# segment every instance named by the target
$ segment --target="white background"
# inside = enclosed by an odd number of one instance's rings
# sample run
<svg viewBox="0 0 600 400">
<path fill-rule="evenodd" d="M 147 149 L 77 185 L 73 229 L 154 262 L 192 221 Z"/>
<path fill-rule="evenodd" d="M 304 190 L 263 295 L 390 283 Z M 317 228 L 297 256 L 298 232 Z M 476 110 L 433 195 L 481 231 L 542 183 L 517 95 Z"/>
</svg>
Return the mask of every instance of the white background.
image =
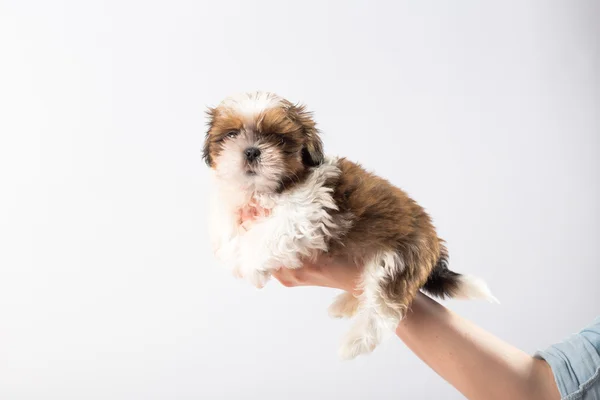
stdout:
<svg viewBox="0 0 600 400">
<path fill-rule="evenodd" d="M 207 241 L 208 170 L 201 160 L 205 106 L 217 104 L 225 95 L 245 90 L 269 90 L 310 105 L 323 131 L 327 152 L 355 159 L 404 189 L 429 210 L 450 248 L 452 268 L 484 277 L 503 304 L 448 302 L 449 307 L 530 354 L 578 330 L 599 314 L 600 172 L 600 5 L 598 1 L 410 1 L 386 2 L 264 1 L 212 2 L 192 1 L 0 1 L 0 399 L 458 399 L 463 397 L 423 364 L 397 339 L 386 342 L 373 354 L 348 363 L 337 360 L 337 343 L 350 324 L 328 319 L 326 309 L 335 292 L 318 288 L 286 289 L 274 282 L 261 292 L 233 278 L 214 263 Z"/>
</svg>

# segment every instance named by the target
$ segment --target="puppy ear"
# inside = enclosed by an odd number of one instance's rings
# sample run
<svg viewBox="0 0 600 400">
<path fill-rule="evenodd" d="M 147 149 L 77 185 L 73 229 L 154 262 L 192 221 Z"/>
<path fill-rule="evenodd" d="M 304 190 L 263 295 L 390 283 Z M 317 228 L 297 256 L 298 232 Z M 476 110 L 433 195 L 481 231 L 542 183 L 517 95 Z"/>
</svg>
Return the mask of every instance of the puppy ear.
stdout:
<svg viewBox="0 0 600 400">
<path fill-rule="evenodd" d="M 206 115 L 208 119 L 207 125 L 208 127 L 205 137 L 203 149 L 203 153 L 202 157 L 205 162 L 209 167 L 213 167 L 213 162 L 210 152 L 211 154 L 210 132 L 213 126 L 216 112 L 214 108 L 209 107 L 206 112 Z"/>
<path fill-rule="evenodd" d="M 303 162 L 306 166 L 313 167 L 322 164 L 324 160 L 323 145 L 317 128 L 312 116 L 311 112 L 307 111 L 305 106 L 300 104 L 289 104 L 288 109 L 288 115 L 292 120 L 301 125 L 305 138 L 305 143 L 302 149 L 302 158 Z"/>
</svg>

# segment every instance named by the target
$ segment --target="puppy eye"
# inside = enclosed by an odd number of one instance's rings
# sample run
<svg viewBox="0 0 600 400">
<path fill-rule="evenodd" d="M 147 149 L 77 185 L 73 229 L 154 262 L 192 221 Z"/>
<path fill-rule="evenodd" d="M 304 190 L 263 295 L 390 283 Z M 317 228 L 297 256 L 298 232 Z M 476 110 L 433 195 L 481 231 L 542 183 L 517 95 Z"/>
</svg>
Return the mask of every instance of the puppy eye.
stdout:
<svg viewBox="0 0 600 400">
<path fill-rule="evenodd" d="M 234 130 L 235 131 L 231 131 L 227 133 L 226 137 L 229 138 L 233 138 L 237 136 L 239 132 Z"/>
<path fill-rule="evenodd" d="M 284 145 L 286 142 L 286 138 L 282 135 L 280 135 L 279 138 L 279 143 L 280 145 Z"/>
</svg>

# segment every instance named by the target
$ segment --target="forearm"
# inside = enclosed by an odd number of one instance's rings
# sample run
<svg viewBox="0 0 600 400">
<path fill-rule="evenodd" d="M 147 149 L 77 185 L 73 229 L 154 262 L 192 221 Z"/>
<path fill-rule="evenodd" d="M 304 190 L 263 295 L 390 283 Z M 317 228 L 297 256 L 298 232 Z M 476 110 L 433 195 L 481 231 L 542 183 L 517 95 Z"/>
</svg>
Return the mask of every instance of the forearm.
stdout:
<svg viewBox="0 0 600 400">
<path fill-rule="evenodd" d="M 551 400 L 560 398 L 549 367 L 544 361 L 538 360 L 499 339 L 470 322 L 460 317 L 428 297 L 420 293 L 412 304 L 410 313 L 398 326 L 396 333 L 412 351 L 437 373 L 471 400 L 520 399 L 538 399 Z"/>
</svg>

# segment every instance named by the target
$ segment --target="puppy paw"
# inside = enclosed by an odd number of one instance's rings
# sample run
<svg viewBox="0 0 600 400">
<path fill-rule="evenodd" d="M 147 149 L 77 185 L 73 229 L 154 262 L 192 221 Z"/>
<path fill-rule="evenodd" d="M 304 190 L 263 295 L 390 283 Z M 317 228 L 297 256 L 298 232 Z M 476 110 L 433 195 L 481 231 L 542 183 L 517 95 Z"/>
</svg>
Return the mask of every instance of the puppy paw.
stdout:
<svg viewBox="0 0 600 400">
<path fill-rule="evenodd" d="M 335 299 L 333 303 L 329 306 L 328 311 L 329 316 L 333 318 L 351 318 L 357 313 L 360 303 L 359 299 L 350 293 L 345 292 L 338 295 Z"/>
<path fill-rule="evenodd" d="M 360 355 L 370 353 L 374 350 L 377 345 L 373 338 L 368 335 L 362 334 L 353 334 L 351 331 L 343 340 L 338 352 L 339 355 L 342 360 L 350 360 L 355 358 Z"/>
<path fill-rule="evenodd" d="M 231 269 L 232 275 L 236 278 L 240 279 L 243 278 L 243 275 L 240 267 L 236 265 L 232 268 Z"/>
<path fill-rule="evenodd" d="M 384 322 L 376 313 L 367 311 L 360 314 L 351 329 L 343 339 L 339 351 L 339 356 L 345 360 L 350 360 L 362 354 L 366 354 L 372 352 L 382 340 L 383 329 L 385 329 Z"/>
<path fill-rule="evenodd" d="M 270 272 L 266 271 L 258 270 L 253 270 L 245 275 L 245 278 L 252 284 L 256 287 L 260 289 L 264 287 L 270 278 L 271 276 Z"/>
</svg>

